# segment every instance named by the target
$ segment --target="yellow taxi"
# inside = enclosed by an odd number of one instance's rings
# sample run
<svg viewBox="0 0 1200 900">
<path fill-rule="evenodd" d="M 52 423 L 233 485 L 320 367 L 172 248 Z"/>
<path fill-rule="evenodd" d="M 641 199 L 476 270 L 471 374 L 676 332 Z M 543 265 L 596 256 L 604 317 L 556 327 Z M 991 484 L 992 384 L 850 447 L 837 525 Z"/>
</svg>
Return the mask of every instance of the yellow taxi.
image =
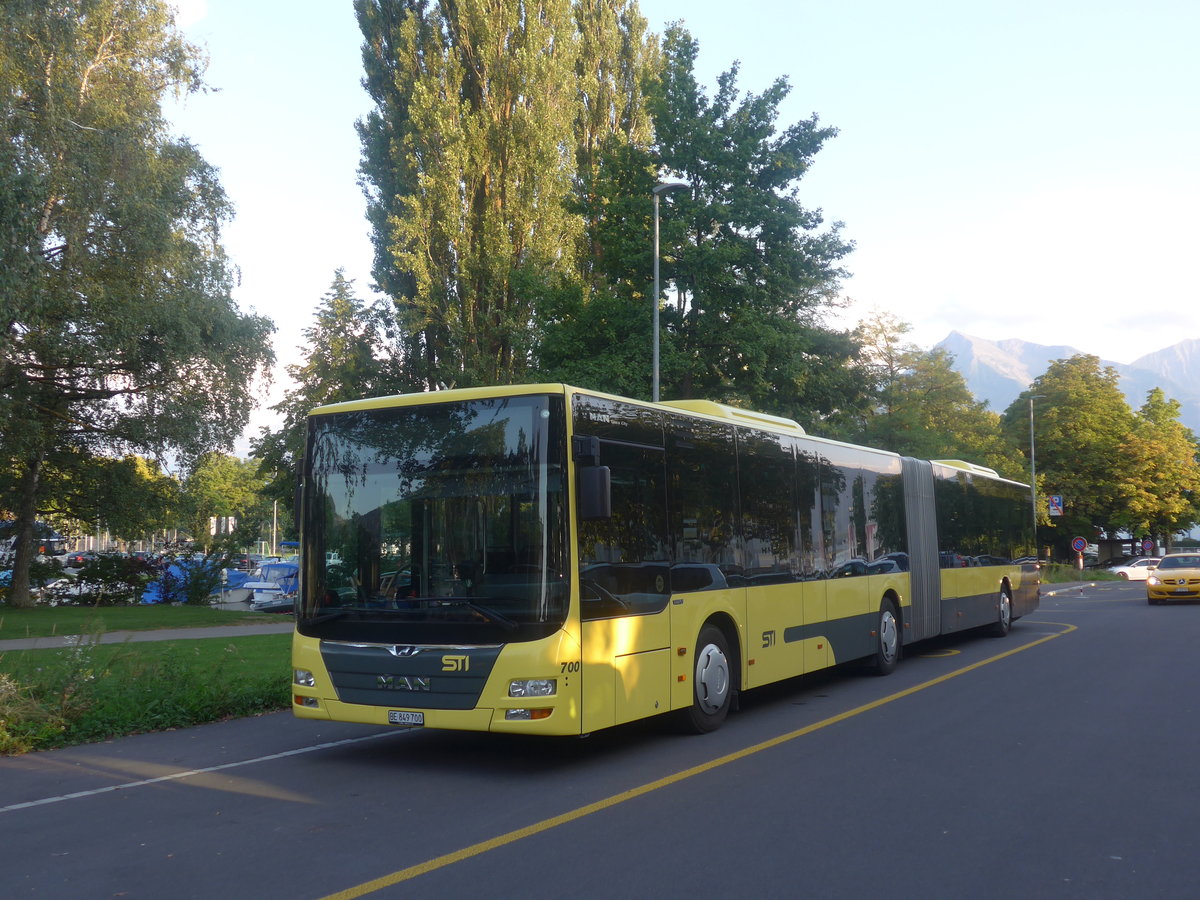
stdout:
<svg viewBox="0 0 1200 900">
<path fill-rule="evenodd" d="M 1200 552 L 1166 554 L 1162 557 L 1156 566 L 1150 571 L 1146 580 L 1147 599 L 1149 604 L 1159 604 L 1172 600 L 1193 600 L 1200 599 Z"/>
</svg>

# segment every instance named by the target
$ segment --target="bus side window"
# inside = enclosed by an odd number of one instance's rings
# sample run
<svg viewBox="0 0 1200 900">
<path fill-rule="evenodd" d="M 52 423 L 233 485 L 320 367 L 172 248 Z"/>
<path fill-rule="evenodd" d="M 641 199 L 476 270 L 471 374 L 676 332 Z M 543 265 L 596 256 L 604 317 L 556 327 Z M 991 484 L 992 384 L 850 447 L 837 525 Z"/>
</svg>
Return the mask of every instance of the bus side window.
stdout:
<svg viewBox="0 0 1200 900">
<path fill-rule="evenodd" d="M 580 584 L 584 619 L 590 619 L 659 611 L 665 607 L 668 597 L 664 455 L 662 449 L 603 442 L 601 460 L 610 473 L 611 517 L 600 519 L 580 519 Z"/>
<path fill-rule="evenodd" d="M 749 585 L 772 584 L 798 580 L 802 569 L 797 550 L 797 518 L 795 506 L 795 469 L 792 442 L 787 438 L 740 429 L 738 435 L 738 475 L 741 494 L 745 576 Z M 805 503 L 811 500 L 811 491 Z"/>
<path fill-rule="evenodd" d="M 734 584 L 744 584 L 737 491 L 739 486 L 733 427 L 719 423 L 669 416 L 667 420 L 668 436 L 668 470 L 671 556 L 674 569 L 672 592 L 721 589 Z"/>
</svg>

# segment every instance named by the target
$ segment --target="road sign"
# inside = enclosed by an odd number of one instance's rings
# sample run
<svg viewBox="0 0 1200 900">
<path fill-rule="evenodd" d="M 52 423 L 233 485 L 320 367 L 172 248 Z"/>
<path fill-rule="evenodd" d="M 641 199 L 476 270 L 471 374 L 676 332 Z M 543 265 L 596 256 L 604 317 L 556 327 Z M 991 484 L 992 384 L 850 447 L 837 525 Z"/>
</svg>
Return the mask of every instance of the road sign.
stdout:
<svg viewBox="0 0 1200 900">
<path fill-rule="evenodd" d="M 1081 552 L 1085 550 L 1088 542 L 1081 536 L 1077 536 L 1072 540 L 1071 547 L 1077 552 Z"/>
<path fill-rule="evenodd" d="M 1063 516 L 1063 499 L 1062 495 L 1051 495 L 1048 497 L 1049 511 L 1049 516 Z"/>
<path fill-rule="evenodd" d="M 1144 554 L 1152 554 L 1155 550 L 1155 542 L 1151 539 L 1144 539 L 1141 545 Z"/>
</svg>

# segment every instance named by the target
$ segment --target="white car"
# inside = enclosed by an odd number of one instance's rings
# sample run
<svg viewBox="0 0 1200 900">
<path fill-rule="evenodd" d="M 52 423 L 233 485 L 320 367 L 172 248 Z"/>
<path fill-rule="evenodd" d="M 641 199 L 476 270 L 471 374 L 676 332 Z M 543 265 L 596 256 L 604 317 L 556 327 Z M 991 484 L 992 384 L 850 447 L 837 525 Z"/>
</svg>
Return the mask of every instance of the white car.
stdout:
<svg viewBox="0 0 1200 900">
<path fill-rule="evenodd" d="M 1118 575 L 1125 580 L 1140 580 L 1145 581 L 1151 569 L 1159 564 L 1160 558 L 1152 557 L 1141 557 L 1124 564 L 1112 567 L 1108 571 Z"/>
</svg>

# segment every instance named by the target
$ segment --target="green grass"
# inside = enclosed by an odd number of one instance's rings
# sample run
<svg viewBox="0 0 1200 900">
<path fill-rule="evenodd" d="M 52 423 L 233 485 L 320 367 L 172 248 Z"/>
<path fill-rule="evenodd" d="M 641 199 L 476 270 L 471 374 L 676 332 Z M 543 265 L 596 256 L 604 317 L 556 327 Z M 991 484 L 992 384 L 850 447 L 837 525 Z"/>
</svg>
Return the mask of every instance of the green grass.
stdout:
<svg viewBox="0 0 1200 900">
<path fill-rule="evenodd" d="M 0 640 L 75 634 L 97 634 L 125 630 L 141 631 L 168 628 L 184 628 L 256 623 L 279 623 L 289 621 L 285 616 L 187 605 L 140 605 L 101 607 L 74 606 L 40 607 L 17 609 L 0 604 Z"/>
<path fill-rule="evenodd" d="M 241 636 L 233 639 L 208 639 L 116 644 L 85 644 L 77 647 L 0 652 L 0 755 L 97 741 L 123 735 L 181 727 L 284 708 L 290 704 L 290 634 Z"/>
<path fill-rule="evenodd" d="M 1041 581 L 1045 584 L 1057 584 L 1098 581 L 1117 581 L 1121 580 L 1119 576 L 1105 570 L 1097 569 L 1085 569 L 1081 571 L 1074 566 L 1054 563 L 1043 563 L 1041 570 Z"/>
</svg>

